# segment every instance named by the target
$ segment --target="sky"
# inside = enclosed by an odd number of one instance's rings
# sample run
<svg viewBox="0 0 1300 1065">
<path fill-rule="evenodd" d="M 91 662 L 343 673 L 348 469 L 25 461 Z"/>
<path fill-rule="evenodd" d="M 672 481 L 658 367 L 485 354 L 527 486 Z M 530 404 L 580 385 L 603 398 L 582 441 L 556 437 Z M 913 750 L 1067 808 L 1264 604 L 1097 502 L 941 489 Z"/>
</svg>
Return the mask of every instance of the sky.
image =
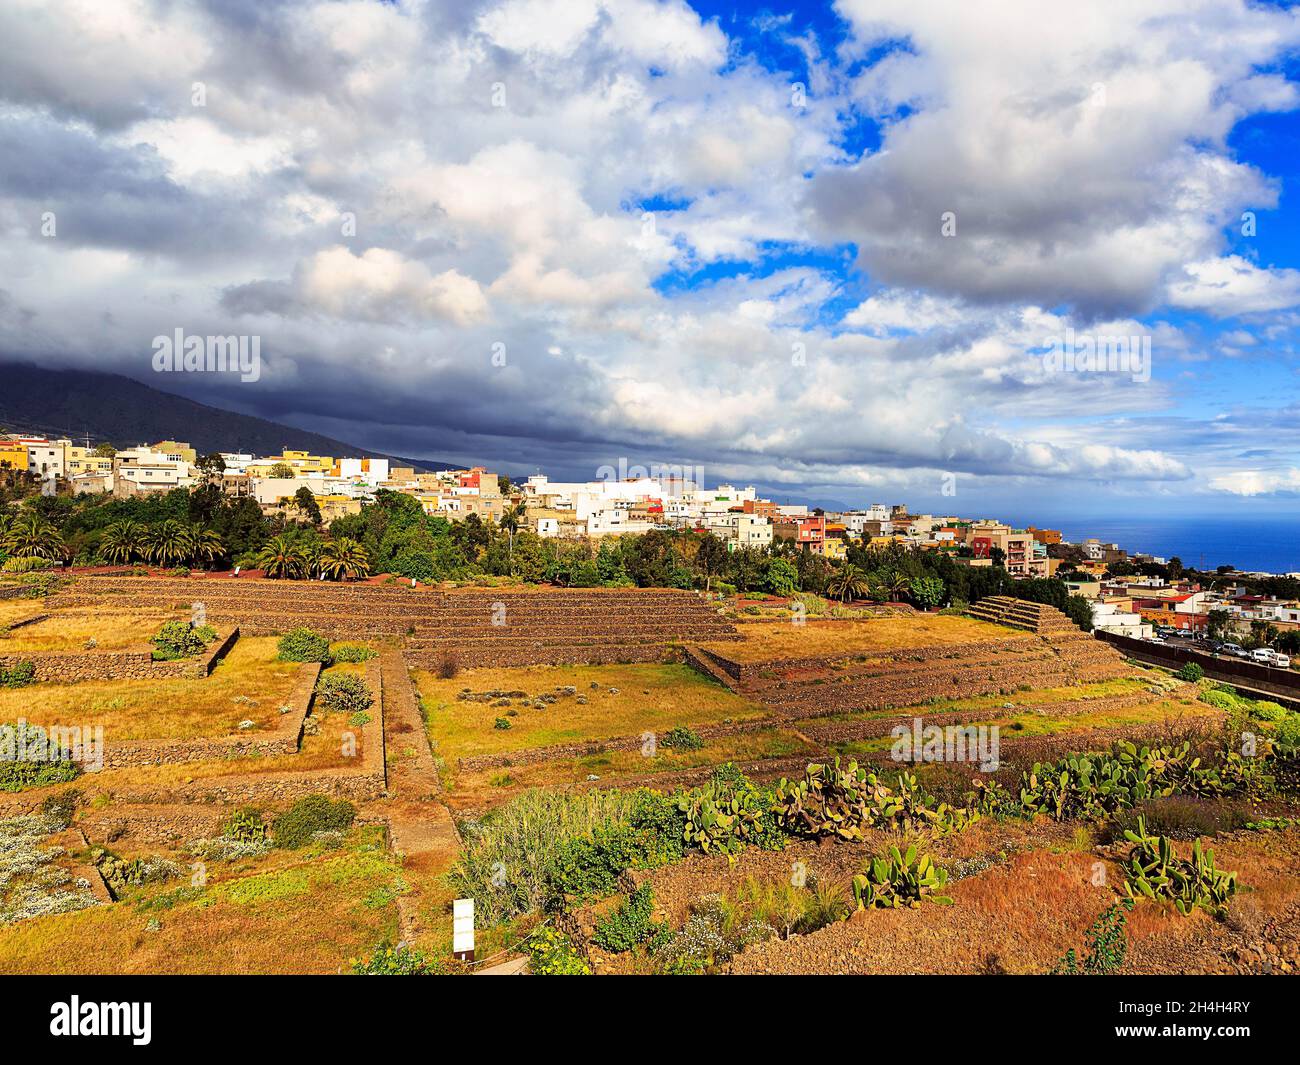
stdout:
<svg viewBox="0 0 1300 1065">
<path fill-rule="evenodd" d="M 700 466 L 707 482 L 755 483 L 776 498 L 842 504 L 907 501 L 915 512 L 1059 517 L 1235 514 L 1269 520 L 1300 513 L 1300 220 L 1300 9 L 1234 0 L 860 0 L 776 6 L 673 0 L 470 0 L 278 3 L 273 0 L 8 0 L 0 15 L 0 357 L 122 372 L 147 384 L 391 453 L 586 480 L 607 464 Z M 259 337 L 260 374 L 156 371 L 155 337 L 184 334 Z"/>
</svg>

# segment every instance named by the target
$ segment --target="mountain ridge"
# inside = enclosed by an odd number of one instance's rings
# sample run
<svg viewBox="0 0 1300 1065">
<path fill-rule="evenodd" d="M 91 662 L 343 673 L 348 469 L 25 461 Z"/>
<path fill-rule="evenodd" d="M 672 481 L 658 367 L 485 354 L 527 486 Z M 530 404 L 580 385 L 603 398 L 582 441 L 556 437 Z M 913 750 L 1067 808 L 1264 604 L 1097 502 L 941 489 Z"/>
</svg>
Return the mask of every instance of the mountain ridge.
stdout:
<svg viewBox="0 0 1300 1065">
<path fill-rule="evenodd" d="M 0 423 L 6 430 L 81 438 L 88 434 L 94 442 L 107 442 L 119 448 L 168 439 L 186 441 L 201 453 L 240 450 L 260 455 L 274 455 L 286 447 L 318 454 L 390 459 L 394 463 L 431 471 L 460 468 L 457 464 L 392 455 L 356 446 L 326 435 L 199 402 L 145 385 L 121 374 L 72 368 L 45 369 L 28 362 L 0 359 Z"/>
</svg>

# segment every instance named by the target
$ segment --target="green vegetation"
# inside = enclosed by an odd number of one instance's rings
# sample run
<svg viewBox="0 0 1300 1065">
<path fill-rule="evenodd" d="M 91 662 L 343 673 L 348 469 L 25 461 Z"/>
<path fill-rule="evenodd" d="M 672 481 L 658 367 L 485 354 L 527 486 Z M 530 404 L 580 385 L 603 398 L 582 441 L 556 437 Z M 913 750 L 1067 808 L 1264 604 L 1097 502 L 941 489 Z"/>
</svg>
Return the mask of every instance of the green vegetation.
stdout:
<svg viewBox="0 0 1300 1065">
<path fill-rule="evenodd" d="M 1223 872 L 1216 868 L 1213 849 L 1203 850 L 1199 839 L 1193 842 L 1191 860 L 1177 858 L 1169 837 L 1148 835 L 1144 821 L 1139 819 L 1137 831 L 1125 832 L 1126 838 L 1134 844 L 1125 865 L 1125 894 L 1131 898 L 1144 897 L 1171 901 L 1178 913 L 1186 916 L 1199 907 L 1216 916 L 1222 915 L 1236 890 L 1236 874 Z"/>
<path fill-rule="evenodd" d="M 854 876 L 851 886 L 857 909 L 918 907 L 924 902 L 946 905 L 952 904 L 952 898 L 944 893 L 948 875 L 945 870 L 935 865 L 929 855 L 918 856 L 916 845 L 911 845 L 904 854 L 896 847 L 891 847 L 887 857 L 875 857 L 867 865 L 862 873 Z"/>
<path fill-rule="evenodd" d="M 1174 674 L 1181 680 L 1192 682 L 1197 682 L 1204 678 L 1204 670 L 1197 662 L 1187 662 Z"/>
<path fill-rule="evenodd" d="M 0 666 L 0 687 L 14 689 L 25 687 L 34 682 L 35 670 L 34 662 L 28 660 L 20 660 L 12 666 L 7 668 Z"/>
<path fill-rule="evenodd" d="M 529 972 L 533 975 L 590 975 L 590 969 L 577 952 L 569 938 L 549 925 L 543 925 L 534 931 L 525 942 L 525 948 L 529 956 Z"/>
<path fill-rule="evenodd" d="M 20 721 L 15 724 L 0 724 L 0 792 L 14 792 L 74 780 L 81 774 L 81 767 L 75 762 L 56 757 L 64 752 L 51 748 L 49 735 L 45 729 Z"/>
<path fill-rule="evenodd" d="M 154 649 L 152 656 L 155 661 L 170 661 L 195 656 L 204 652 L 209 644 L 217 638 L 217 631 L 208 625 L 196 626 L 189 623 L 177 620 L 165 622 L 151 639 Z"/>
<path fill-rule="evenodd" d="M 698 750 L 704 748 L 704 741 L 694 730 L 685 726 L 675 726 L 659 740 L 659 745 L 666 748 L 683 751 L 688 750 Z"/>
<path fill-rule="evenodd" d="M 316 704 L 327 712 L 339 712 L 351 715 L 361 714 L 373 705 L 374 699 L 372 691 L 360 676 L 350 673 L 323 673 L 319 679 L 315 688 Z"/>
<path fill-rule="evenodd" d="M 624 899 L 613 912 L 597 925 L 592 936 L 592 943 L 612 953 L 624 953 L 644 943 L 652 951 L 656 944 L 662 944 L 671 933 L 667 926 L 653 921 L 652 917 L 654 906 L 653 893 L 649 883 L 642 885 Z"/>
<path fill-rule="evenodd" d="M 282 661 L 305 662 L 320 662 L 327 666 L 333 661 L 328 639 L 308 628 L 300 627 L 289 631 L 280 637 L 277 647 L 277 659 Z"/>
<path fill-rule="evenodd" d="M 364 645 L 350 644 L 340 644 L 333 647 L 332 654 L 333 660 L 338 663 L 361 663 L 378 657 L 378 652 L 372 648 Z"/>
<path fill-rule="evenodd" d="M 1051 975 L 1111 975 L 1121 971 L 1127 950 L 1126 914 L 1134 905 L 1134 899 L 1124 898 L 1107 907 L 1090 927 L 1085 935 L 1087 951 L 1081 963 L 1077 958 L 1072 947 L 1051 972 Z"/>
<path fill-rule="evenodd" d="M 310 843 L 316 834 L 326 832 L 342 832 L 350 828 L 355 817 L 355 807 L 347 800 L 332 800 L 323 795 L 311 795 L 299 800 L 287 811 L 275 819 L 272 826 L 272 833 L 276 847 L 284 849 L 299 849 Z"/>
</svg>

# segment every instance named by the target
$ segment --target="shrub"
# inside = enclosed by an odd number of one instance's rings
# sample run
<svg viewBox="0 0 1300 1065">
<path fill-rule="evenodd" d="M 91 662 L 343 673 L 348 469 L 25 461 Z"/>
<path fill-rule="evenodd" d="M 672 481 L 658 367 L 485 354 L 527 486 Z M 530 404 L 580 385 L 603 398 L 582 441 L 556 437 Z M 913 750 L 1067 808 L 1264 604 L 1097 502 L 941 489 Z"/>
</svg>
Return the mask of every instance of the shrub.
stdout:
<svg viewBox="0 0 1300 1065">
<path fill-rule="evenodd" d="M 498 730 L 509 730 L 512 726 L 510 720 L 504 717 L 497 717 L 494 721 L 494 728 Z"/>
<path fill-rule="evenodd" d="M 590 969 L 575 949 L 571 940 L 561 932 L 551 926 L 542 926 L 533 932 L 524 944 L 529 956 L 529 972 L 533 975 L 590 975 Z"/>
<path fill-rule="evenodd" d="M 703 748 L 705 742 L 697 733 L 688 727 L 676 726 L 669 731 L 660 741 L 660 745 L 666 748 L 681 750 L 697 750 Z"/>
<path fill-rule="evenodd" d="M 598 830 L 633 826 L 644 834 L 643 864 L 649 865 L 671 845 L 681 846 L 680 831 L 666 844 L 659 833 L 665 831 L 662 806 L 669 800 L 659 798 L 659 805 L 639 797 L 646 793 L 593 789 L 581 792 L 526 791 L 495 808 L 480 821 L 466 821 L 460 826 L 465 843 L 461 856 L 449 874 L 449 880 L 458 897 L 474 897 L 477 912 L 488 925 L 542 908 L 552 898 L 570 887 L 581 890 L 580 881 L 569 881 L 561 871 L 564 856 L 576 853 L 567 849 L 575 840 L 596 838 Z"/>
<path fill-rule="evenodd" d="M 1250 819 L 1249 806 L 1225 800 L 1207 800 L 1190 796 L 1176 795 L 1167 798 L 1144 801 L 1134 808 L 1118 811 L 1102 835 L 1106 841 L 1117 842 L 1124 840 L 1128 831 L 1137 829 L 1140 818 L 1155 834 L 1166 835 L 1174 839 L 1188 840 L 1245 827 Z"/>
<path fill-rule="evenodd" d="M 442 656 L 439 662 L 437 673 L 438 677 L 442 679 L 453 679 L 459 674 L 459 666 L 456 658 L 452 653 L 447 653 Z"/>
<path fill-rule="evenodd" d="M 285 633 L 277 643 L 277 658 L 282 661 L 307 662 L 320 662 L 328 666 L 332 660 L 328 640 L 323 636 L 308 628 L 300 627 Z"/>
<path fill-rule="evenodd" d="M 73 817 L 82 797 L 80 792 L 76 789 L 68 789 L 56 795 L 51 795 L 44 799 L 41 805 L 41 813 L 55 824 L 65 829 L 71 825 Z"/>
<path fill-rule="evenodd" d="M 422 952 L 404 945 L 394 946 L 384 944 L 377 947 L 366 959 L 351 959 L 351 973 L 355 975 L 442 975 L 446 973 L 446 966 L 438 960 L 431 960 Z"/>
<path fill-rule="evenodd" d="M 1131 899 L 1123 899 L 1114 903 L 1101 913 L 1085 934 L 1086 955 L 1080 964 L 1072 947 L 1051 971 L 1051 975 L 1112 975 L 1122 968 L 1127 948 L 1126 913 L 1135 905 Z"/>
<path fill-rule="evenodd" d="M 0 687 L 15 689 L 25 687 L 33 682 L 36 668 L 31 660 L 19 661 L 9 668 L 0 667 Z"/>
<path fill-rule="evenodd" d="M 179 621 L 169 621 L 164 623 L 151 639 L 154 649 L 152 656 L 155 661 L 170 661 L 201 654 L 216 637 L 216 631 L 210 626 L 194 626 L 187 622 Z"/>
<path fill-rule="evenodd" d="M 317 832 L 346 831 L 351 825 L 355 816 L 355 807 L 346 800 L 332 800 L 323 795 L 312 795 L 302 798 L 274 821 L 272 828 L 275 845 L 283 849 L 298 849 L 310 842 Z"/>
<path fill-rule="evenodd" d="M 80 775 L 81 767 L 73 761 L 49 758 L 50 752 L 48 736 L 44 729 L 21 722 L 15 725 L 8 724 L 0 725 L 0 792 L 17 792 L 31 788 L 72 781 Z"/>
<path fill-rule="evenodd" d="M 350 644 L 340 644 L 332 650 L 333 661 L 340 663 L 360 663 L 377 657 L 378 652 L 369 646 Z"/>
<path fill-rule="evenodd" d="M 667 926 L 653 921 L 653 890 L 646 882 L 624 899 L 614 911 L 597 925 L 592 936 L 593 943 L 612 953 L 624 953 L 643 943 L 651 943 L 651 950 L 656 945 L 663 945 L 670 933 Z"/>
<path fill-rule="evenodd" d="M 649 869 L 677 860 L 682 856 L 682 821 L 674 804 L 660 794 L 644 789 L 636 793 L 624 823 L 597 825 L 589 835 L 566 840 L 557 849 L 552 867 L 547 874 L 546 906 L 550 909 L 562 907 L 570 897 L 582 900 L 607 896 L 614 891 L 618 878 L 628 869 Z"/>
<path fill-rule="evenodd" d="M 374 702 L 373 693 L 361 677 L 350 673 L 326 673 L 319 678 L 315 691 L 317 705 L 322 707 L 326 712 L 339 712 L 355 715 L 363 712 L 372 706 Z"/>
<path fill-rule="evenodd" d="M 1229 900 L 1236 891 L 1236 874 L 1222 872 L 1216 868 L 1213 849 L 1202 850 L 1200 839 L 1193 843 L 1191 860 L 1177 858 L 1168 836 L 1153 837 L 1147 834 L 1145 821 L 1139 817 L 1137 830 L 1124 833 L 1134 845 L 1125 864 L 1125 895 L 1131 898 L 1145 897 L 1172 901 L 1176 910 L 1185 917 L 1198 907 L 1216 916 L 1223 916 Z"/>
<path fill-rule="evenodd" d="M 56 564 L 52 560 L 35 556 L 23 556 L 6 558 L 0 568 L 7 573 L 14 573 L 18 574 L 52 570 Z"/>
<path fill-rule="evenodd" d="M 888 858 L 875 857 L 865 867 L 863 873 L 853 877 L 851 888 L 858 909 L 916 907 L 927 901 L 944 905 L 952 904 L 952 898 L 944 893 L 948 875 L 945 870 L 936 866 L 928 855 L 918 857 L 916 846 L 912 844 L 903 855 L 897 847 L 891 847 Z"/>
<path fill-rule="evenodd" d="M 1180 680 L 1192 682 L 1197 682 L 1204 678 L 1204 670 L 1197 662 L 1187 662 L 1175 674 Z"/>
</svg>

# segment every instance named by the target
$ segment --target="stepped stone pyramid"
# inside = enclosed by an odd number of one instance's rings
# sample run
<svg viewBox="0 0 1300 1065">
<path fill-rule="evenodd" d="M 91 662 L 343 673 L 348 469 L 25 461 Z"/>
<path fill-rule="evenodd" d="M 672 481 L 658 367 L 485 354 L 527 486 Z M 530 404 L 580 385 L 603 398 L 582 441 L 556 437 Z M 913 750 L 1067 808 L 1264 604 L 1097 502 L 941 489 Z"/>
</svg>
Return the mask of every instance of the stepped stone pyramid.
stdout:
<svg viewBox="0 0 1300 1065">
<path fill-rule="evenodd" d="M 969 611 L 970 615 L 978 619 L 1041 634 L 1060 632 L 1079 631 L 1076 625 L 1063 612 L 1049 605 L 1023 600 L 1008 596 L 992 596 L 979 600 Z"/>
</svg>

